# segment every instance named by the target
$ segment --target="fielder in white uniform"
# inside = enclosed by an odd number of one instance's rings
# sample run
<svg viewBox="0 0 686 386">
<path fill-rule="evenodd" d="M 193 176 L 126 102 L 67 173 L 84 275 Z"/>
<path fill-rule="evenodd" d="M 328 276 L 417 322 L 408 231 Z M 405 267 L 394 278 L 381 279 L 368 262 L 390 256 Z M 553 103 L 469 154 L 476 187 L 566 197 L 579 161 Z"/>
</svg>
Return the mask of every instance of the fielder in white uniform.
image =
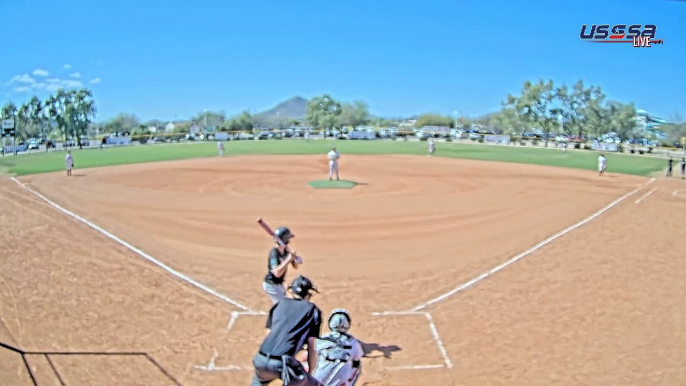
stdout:
<svg viewBox="0 0 686 386">
<path fill-rule="evenodd" d="M 433 155 L 435 151 L 435 144 L 432 138 L 430 141 L 429 139 L 429 156 Z"/>
<path fill-rule="evenodd" d="M 66 156 L 65 159 L 66 164 L 67 176 L 71 176 L 72 174 L 72 169 L 74 166 L 74 162 L 71 153 L 71 151 L 68 151 Z"/>
<path fill-rule="evenodd" d="M 339 180 L 338 163 L 339 158 L 340 160 L 340 156 L 335 147 L 331 149 L 331 150 L 327 155 L 327 156 L 329 160 L 329 180 L 332 180 L 333 175 L 334 171 L 336 175 L 336 180 Z"/>
<path fill-rule="evenodd" d="M 217 144 L 219 152 L 220 157 L 223 157 L 224 153 L 224 145 L 222 141 L 218 141 Z"/>
<path fill-rule="evenodd" d="M 323 386 L 354 386 L 361 373 L 361 360 L 364 354 L 362 347 L 359 341 L 351 335 L 347 333 L 350 327 L 351 320 L 347 311 L 343 309 L 335 309 L 329 319 L 329 326 L 331 333 L 324 335 L 315 341 L 315 349 L 317 353 L 317 362 L 316 367 L 312 374 Z"/>
<path fill-rule="evenodd" d="M 604 175 L 604 174 L 606 167 L 607 161 L 604 155 L 602 153 L 598 158 L 598 168 L 599 174 L 600 176 Z"/>
</svg>

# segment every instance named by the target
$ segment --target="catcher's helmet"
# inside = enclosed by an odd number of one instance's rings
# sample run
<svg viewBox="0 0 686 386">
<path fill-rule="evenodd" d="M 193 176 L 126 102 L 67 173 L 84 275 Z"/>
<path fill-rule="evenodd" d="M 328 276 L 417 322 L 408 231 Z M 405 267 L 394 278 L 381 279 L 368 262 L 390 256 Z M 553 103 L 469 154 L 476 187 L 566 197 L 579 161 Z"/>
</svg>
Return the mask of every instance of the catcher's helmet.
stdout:
<svg viewBox="0 0 686 386">
<path fill-rule="evenodd" d="M 287 244 L 289 240 L 295 237 L 287 227 L 280 227 L 275 230 L 274 235 L 274 236 L 278 238 L 282 241 Z"/>
<path fill-rule="evenodd" d="M 343 309 L 337 309 L 333 310 L 328 322 L 329 328 L 333 331 L 341 333 L 346 333 L 350 328 L 351 323 L 351 319 L 349 314 L 347 310 Z"/>
</svg>

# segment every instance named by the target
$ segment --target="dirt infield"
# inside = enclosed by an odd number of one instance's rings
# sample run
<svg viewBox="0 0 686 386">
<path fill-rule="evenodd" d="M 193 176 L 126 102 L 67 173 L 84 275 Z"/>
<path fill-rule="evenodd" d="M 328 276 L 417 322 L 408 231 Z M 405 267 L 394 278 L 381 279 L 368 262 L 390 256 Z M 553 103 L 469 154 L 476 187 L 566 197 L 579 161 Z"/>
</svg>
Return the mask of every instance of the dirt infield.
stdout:
<svg viewBox="0 0 686 386">
<path fill-rule="evenodd" d="M 683 332 L 686 264 L 679 258 L 678 236 L 686 234 L 686 223 L 664 216 L 686 208 L 686 183 L 659 180 L 649 186 L 644 178 L 611 175 L 601 178 L 591 172 L 509 164 L 407 156 L 347 156 L 341 162 L 341 177 L 361 183 L 351 190 L 314 190 L 307 183 L 326 174 L 319 159 L 311 156 L 253 156 L 145 164 L 78 171 L 69 179 L 58 173 L 21 178 L 22 183 L 70 211 L 99 226 L 178 271 L 228 297 L 222 300 L 177 278 L 128 249 L 51 206 L 7 179 L 0 181 L 0 224 L 2 340 L 30 351 L 146 352 L 183 385 L 248 384 L 250 361 L 264 332 L 264 315 L 270 304 L 261 287 L 270 240 L 254 222 L 261 215 L 271 226 L 288 225 L 296 235 L 293 245 L 306 259 L 300 271 L 313 279 L 323 293 L 313 299 L 326 313 L 339 306 L 352 311 L 354 333 L 370 350 L 359 385 L 459 384 L 482 385 L 656 384 L 675 385 L 686 382 L 686 336 Z M 67 384 L 175 384 L 143 356 L 51 356 L 56 369 Z M 636 192 L 595 218 L 464 291 L 448 296 L 440 296 L 569 226 L 587 218 L 638 187 Z M 0 370 L 0 377 L 20 386 L 30 381 L 20 361 L 10 358 Z M 50 376 L 44 356 L 28 357 L 31 366 L 47 380 Z M 372 312 L 401 311 L 403 315 L 372 316 Z"/>
</svg>

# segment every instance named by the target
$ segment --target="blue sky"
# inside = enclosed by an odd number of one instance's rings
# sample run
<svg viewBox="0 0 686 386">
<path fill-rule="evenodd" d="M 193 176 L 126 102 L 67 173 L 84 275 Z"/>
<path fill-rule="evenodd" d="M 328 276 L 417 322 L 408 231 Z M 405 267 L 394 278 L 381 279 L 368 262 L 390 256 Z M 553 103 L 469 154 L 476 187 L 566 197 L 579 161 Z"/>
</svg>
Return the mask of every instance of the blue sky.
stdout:
<svg viewBox="0 0 686 386">
<path fill-rule="evenodd" d="M 451 113 L 456 109 L 471 117 L 497 110 L 507 93 L 517 93 L 525 79 L 552 78 L 557 83 L 572 83 L 579 79 L 602 87 L 610 98 L 632 102 L 656 115 L 670 117 L 675 111 L 686 117 L 686 4 L 667 0 L 542 1 L 515 2 L 510 0 L 428 1 L 320 1 L 306 0 L 276 1 L 139 1 L 16 0 L 0 2 L 0 31 L 6 43 L 0 63 L 0 100 L 12 99 L 19 104 L 34 94 L 43 97 L 58 85 L 91 87 L 99 107 L 99 121 L 121 112 L 134 113 L 142 119 L 185 119 L 204 109 L 221 110 L 232 116 L 245 108 L 260 112 L 293 95 L 310 97 L 326 92 L 340 100 L 366 100 L 375 114 L 395 116 L 428 112 Z M 593 44 L 578 39 L 581 24 L 623 24 L 657 24 L 657 37 L 666 41 L 662 46 L 638 49 L 626 44 Z"/>
</svg>

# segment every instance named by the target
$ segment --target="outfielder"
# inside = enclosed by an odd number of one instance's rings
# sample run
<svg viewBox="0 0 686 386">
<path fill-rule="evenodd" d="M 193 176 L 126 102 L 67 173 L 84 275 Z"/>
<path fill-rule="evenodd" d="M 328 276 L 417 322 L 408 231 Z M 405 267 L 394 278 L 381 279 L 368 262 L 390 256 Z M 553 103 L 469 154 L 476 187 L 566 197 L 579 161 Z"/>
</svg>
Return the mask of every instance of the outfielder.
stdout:
<svg viewBox="0 0 686 386">
<path fill-rule="evenodd" d="M 324 335 L 315 341 L 315 349 L 318 361 L 313 375 L 324 386 L 354 386 L 361 373 L 361 360 L 364 354 L 362 347 L 359 341 L 348 333 L 351 322 L 350 314 L 344 309 L 335 309 L 331 315 L 328 322 L 331 333 Z"/>
<path fill-rule="evenodd" d="M 429 148 L 429 156 L 433 155 L 435 152 L 435 144 L 433 140 L 434 139 L 430 139 L 428 144 Z"/>
<path fill-rule="evenodd" d="M 598 166 L 599 176 L 603 176 L 606 168 L 607 162 L 606 158 L 605 158 L 604 154 L 600 154 L 598 158 Z"/>
<path fill-rule="evenodd" d="M 328 152 L 327 156 L 329 160 L 329 180 L 333 180 L 332 179 L 334 171 L 336 175 L 336 180 L 339 180 L 338 163 L 339 158 L 340 160 L 340 156 L 335 147 L 333 147 L 329 153 Z"/>
<path fill-rule="evenodd" d="M 218 141 L 217 144 L 217 145 L 219 152 L 220 157 L 223 157 L 224 153 L 224 143 L 222 141 Z"/>
<path fill-rule="evenodd" d="M 296 256 L 295 252 L 289 253 L 275 241 L 275 246 L 270 251 L 268 259 L 268 272 L 265 277 L 263 285 L 263 289 L 268 295 L 274 304 L 275 304 L 285 297 L 285 288 L 283 283 L 290 264 L 297 268 L 297 264 L 294 260 Z M 286 246 L 294 236 L 287 227 L 280 227 L 274 231 L 274 236 L 279 238 Z"/>
<path fill-rule="evenodd" d="M 72 176 L 72 168 L 75 166 L 74 163 L 71 153 L 71 151 L 68 151 L 66 156 L 65 159 L 67 174 L 67 176 Z"/>
</svg>

